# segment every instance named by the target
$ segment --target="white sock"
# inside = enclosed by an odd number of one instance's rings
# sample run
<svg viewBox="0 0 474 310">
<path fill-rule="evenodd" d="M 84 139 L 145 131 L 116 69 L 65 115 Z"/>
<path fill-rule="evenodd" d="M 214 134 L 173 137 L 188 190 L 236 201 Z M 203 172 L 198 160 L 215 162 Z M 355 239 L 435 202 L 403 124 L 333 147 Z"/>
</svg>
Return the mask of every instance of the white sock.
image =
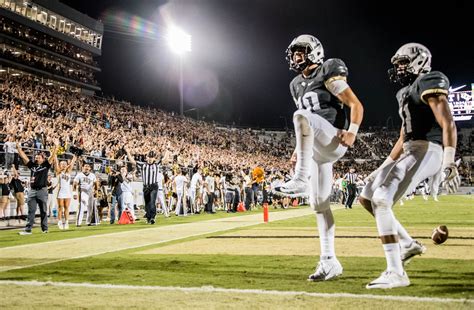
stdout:
<svg viewBox="0 0 474 310">
<path fill-rule="evenodd" d="M 380 236 L 398 236 L 400 226 L 403 229 L 400 224 L 395 218 L 391 207 L 386 200 L 382 199 L 377 204 L 373 204 L 374 208 L 377 227 Z M 403 268 L 400 255 L 400 245 L 398 241 L 394 243 L 383 244 L 383 246 L 387 263 L 387 271 L 392 271 L 398 274 L 403 274 Z M 402 234 L 404 233 L 408 234 L 405 230 Z"/>
<path fill-rule="evenodd" d="M 304 117 L 298 114 L 294 119 L 295 132 L 296 138 L 296 150 L 297 160 L 295 168 L 295 174 L 293 179 L 302 181 L 307 182 L 309 175 L 310 166 L 312 154 L 312 150 L 314 142 L 314 134 L 312 129 L 310 128 L 308 120 Z"/>
<path fill-rule="evenodd" d="M 335 226 L 334 219 L 331 209 L 326 210 L 321 212 L 317 212 L 316 215 L 317 223 L 319 232 L 321 252 L 320 254 L 321 260 L 323 260 L 331 258 L 335 258 Z"/>
<path fill-rule="evenodd" d="M 402 275 L 404 271 L 401 260 L 400 255 L 400 250 L 399 243 L 390 243 L 388 244 L 383 244 L 383 248 L 384 248 L 387 265 L 387 271 L 391 271 L 396 273 L 400 275 Z"/>
<path fill-rule="evenodd" d="M 401 246 L 406 247 L 407 247 L 411 244 L 413 240 L 406 230 L 405 229 L 399 222 L 399 221 L 395 219 L 396 224 L 397 226 L 397 230 L 399 238 L 399 242 Z"/>
</svg>

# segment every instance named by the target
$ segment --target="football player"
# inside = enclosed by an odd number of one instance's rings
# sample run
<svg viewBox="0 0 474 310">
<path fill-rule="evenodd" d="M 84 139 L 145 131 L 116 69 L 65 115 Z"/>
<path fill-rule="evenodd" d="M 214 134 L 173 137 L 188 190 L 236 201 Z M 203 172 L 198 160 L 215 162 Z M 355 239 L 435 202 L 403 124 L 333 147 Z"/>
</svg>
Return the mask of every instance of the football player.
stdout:
<svg viewBox="0 0 474 310">
<path fill-rule="evenodd" d="M 76 220 L 76 226 L 80 227 L 82 224 L 84 213 L 87 210 L 86 221 L 87 226 L 96 225 L 100 222 L 99 221 L 98 211 L 95 202 L 94 196 L 94 192 L 100 188 L 100 184 L 97 179 L 96 175 L 92 171 L 92 164 L 88 161 L 84 161 L 82 167 L 82 171 L 77 174 L 74 179 L 73 184 L 73 191 L 78 191 L 79 197 L 76 193 L 73 197 L 75 200 L 79 198 L 79 203 Z"/>
<path fill-rule="evenodd" d="M 369 181 L 361 194 L 361 202 L 365 208 L 375 216 L 378 231 L 384 248 L 387 264 L 387 268 L 380 277 L 366 285 L 367 289 L 403 287 L 410 285 L 409 279 L 403 268 L 403 263 L 415 255 L 422 254 L 425 249 L 421 244 L 413 240 L 393 215 L 392 207 L 408 190 L 412 189 L 423 180 L 433 175 L 440 169 L 444 172 L 443 183 L 449 193 L 456 192 L 460 182 L 458 171 L 454 160 L 456 144 L 456 128 L 448 104 L 447 98 L 449 86 L 449 80 L 443 73 L 431 70 L 431 52 L 424 46 L 417 43 L 408 43 L 399 48 L 391 60 L 394 67 L 388 71 L 391 81 L 399 83 L 403 86 L 397 93 L 396 97 L 399 104 L 399 113 L 402 120 L 402 126 L 398 140 L 389 156 L 381 166 L 369 176 Z"/>
<path fill-rule="evenodd" d="M 319 40 L 314 36 L 305 34 L 295 38 L 287 48 L 287 60 L 291 69 L 299 73 L 290 84 L 290 91 L 296 105 L 297 110 L 293 116 L 296 139 L 296 147 L 294 155 L 296 159 L 295 173 L 292 179 L 274 190 L 280 195 L 285 196 L 296 197 L 309 195 L 311 207 L 316 211 L 316 215 L 320 237 L 321 255 L 315 273 L 308 277 L 308 281 L 322 281 L 332 279 L 342 274 L 343 269 L 336 257 L 334 245 L 335 231 L 334 219 L 330 206 L 330 198 L 333 173 L 333 163 L 344 155 L 348 147 L 353 145 L 363 116 L 363 108 L 361 103 L 349 86 L 347 82 L 348 69 L 341 59 L 325 59 L 323 47 Z M 344 104 L 351 109 L 349 129 L 345 131 L 347 119 L 344 108 Z"/>
</svg>

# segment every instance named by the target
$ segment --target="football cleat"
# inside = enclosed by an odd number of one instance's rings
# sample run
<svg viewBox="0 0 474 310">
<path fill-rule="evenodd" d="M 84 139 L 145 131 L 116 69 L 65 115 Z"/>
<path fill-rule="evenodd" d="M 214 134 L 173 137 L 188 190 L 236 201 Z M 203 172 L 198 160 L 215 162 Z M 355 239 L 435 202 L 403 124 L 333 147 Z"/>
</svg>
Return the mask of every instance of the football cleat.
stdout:
<svg viewBox="0 0 474 310">
<path fill-rule="evenodd" d="M 410 280 L 405 272 L 401 275 L 398 274 L 392 271 L 384 271 L 379 278 L 378 278 L 366 285 L 366 289 L 389 289 L 399 287 L 405 287 L 410 285 Z"/>
<path fill-rule="evenodd" d="M 424 254 L 426 251 L 426 247 L 416 240 L 413 240 L 409 246 L 407 247 L 402 246 L 400 247 L 401 255 L 401 259 L 404 267 L 405 266 L 411 261 L 411 260 L 414 256 Z"/>
<path fill-rule="evenodd" d="M 308 197 L 309 195 L 309 189 L 307 183 L 302 181 L 296 180 L 290 180 L 281 186 L 274 189 L 274 192 L 278 194 L 283 196 L 287 196 L 292 198 L 301 197 Z"/>
<path fill-rule="evenodd" d="M 308 276 L 308 281 L 316 282 L 319 281 L 325 281 L 333 279 L 341 275 L 343 271 L 343 267 L 337 259 L 334 258 L 329 260 L 321 260 L 318 264 L 315 273 Z"/>
</svg>

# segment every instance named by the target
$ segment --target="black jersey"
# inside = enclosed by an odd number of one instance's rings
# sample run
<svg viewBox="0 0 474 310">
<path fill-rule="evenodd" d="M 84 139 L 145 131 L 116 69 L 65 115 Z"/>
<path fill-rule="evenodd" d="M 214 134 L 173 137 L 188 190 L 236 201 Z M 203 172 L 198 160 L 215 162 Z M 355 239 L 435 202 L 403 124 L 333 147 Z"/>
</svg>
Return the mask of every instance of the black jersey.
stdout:
<svg viewBox="0 0 474 310">
<path fill-rule="evenodd" d="M 322 65 L 318 66 L 308 78 L 304 78 L 302 73 L 295 77 L 290 84 L 290 91 L 293 98 L 298 109 L 304 109 L 319 115 L 331 123 L 335 128 L 344 129 L 347 125 L 347 119 L 343 105 L 338 98 L 331 94 L 324 84 L 340 78 L 345 80 L 348 74 L 348 70 L 343 61 L 339 59 L 327 59 Z"/>
<path fill-rule="evenodd" d="M 402 119 L 402 123 L 404 135 L 404 141 L 415 140 L 425 140 L 437 143 L 442 145 L 442 130 L 436 120 L 432 110 L 428 104 L 426 98 L 430 95 L 434 95 L 443 94 L 448 95 L 449 85 L 449 79 L 441 72 L 434 71 L 420 76 L 410 85 L 399 90 L 396 96 L 399 104 L 399 114 Z"/>
</svg>

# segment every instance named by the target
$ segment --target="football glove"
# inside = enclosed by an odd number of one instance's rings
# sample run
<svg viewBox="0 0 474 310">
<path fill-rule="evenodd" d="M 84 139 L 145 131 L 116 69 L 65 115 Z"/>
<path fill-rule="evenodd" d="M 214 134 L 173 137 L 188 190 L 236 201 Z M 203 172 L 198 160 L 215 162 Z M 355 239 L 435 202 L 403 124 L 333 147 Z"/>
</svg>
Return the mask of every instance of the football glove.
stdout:
<svg viewBox="0 0 474 310">
<path fill-rule="evenodd" d="M 443 175 L 443 180 L 442 182 L 443 186 L 447 191 L 447 192 L 451 194 L 457 192 L 461 182 L 457 167 L 455 163 L 452 163 L 452 164 L 444 168 Z"/>
</svg>

